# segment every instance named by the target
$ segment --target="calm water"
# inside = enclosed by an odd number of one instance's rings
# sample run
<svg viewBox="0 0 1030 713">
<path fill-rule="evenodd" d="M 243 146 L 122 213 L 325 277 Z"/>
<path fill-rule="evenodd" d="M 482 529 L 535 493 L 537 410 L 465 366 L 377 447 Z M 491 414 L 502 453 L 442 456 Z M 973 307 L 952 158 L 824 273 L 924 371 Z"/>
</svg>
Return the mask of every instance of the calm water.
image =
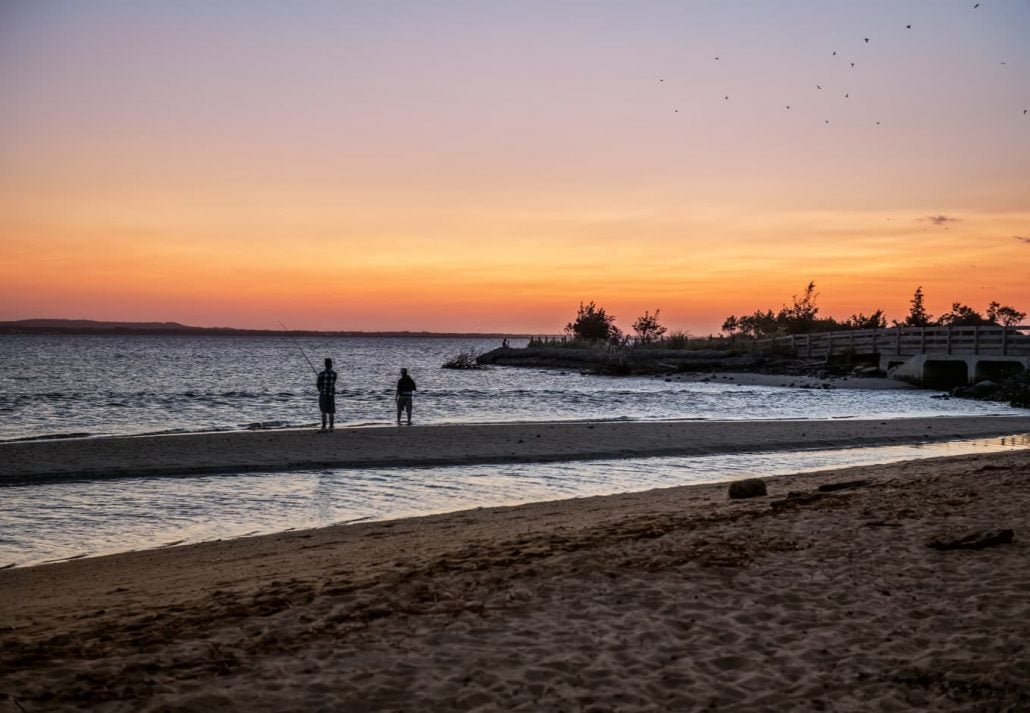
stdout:
<svg viewBox="0 0 1030 713">
<path fill-rule="evenodd" d="M 319 419 L 313 373 L 290 338 L 57 336 L 0 336 L 0 440 L 72 433 L 98 435 L 302 426 Z M 526 421 L 589 419 L 677 419 L 884 418 L 918 416 L 1014 413 L 1004 405 L 963 400 L 938 400 L 923 391 L 831 391 L 739 386 L 725 383 L 677 384 L 654 378 L 612 378 L 530 369 L 496 368 L 486 371 L 456 371 L 439 368 L 447 359 L 466 349 L 481 352 L 499 346 L 498 340 L 413 338 L 304 338 L 299 341 L 317 366 L 326 355 L 334 358 L 339 373 L 338 420 L 344 424 L 385 423 L 393 418 L 393 392 L 399 366 L 407 366 L 418 383 L 416 418 L 419 423 Z"/>
<path fill-rule="evenodd" d="M 0 566 L 25 566 L 55 560 L 321 526 L 515 504 L 808 471 L 947 455 L 994 452 L 1030 447 L 1030 433 L 1012 438 L 877 448 L 566 463 L 403 469 L 338 470 L 192 477 L 102 480 L 0 488 L 3 506 L 0 534 Z"/>
</svg>

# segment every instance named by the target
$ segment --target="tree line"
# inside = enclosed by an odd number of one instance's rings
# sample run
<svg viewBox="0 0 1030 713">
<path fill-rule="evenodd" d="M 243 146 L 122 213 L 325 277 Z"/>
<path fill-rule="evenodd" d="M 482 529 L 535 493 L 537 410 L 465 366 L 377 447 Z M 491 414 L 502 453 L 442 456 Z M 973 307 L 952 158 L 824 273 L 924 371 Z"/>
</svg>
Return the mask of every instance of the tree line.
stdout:
<svg viewBox="0 0 1030 713">
<path fill-rule="evenodd" d="M 820 317 L 814 282 L 810 282 L 802 294 L 794 296 L 791 304 L 783 307 L 777 312 L 759 310 L 750 315 L 728 317 L 722 325 L 722 331 L 731 335 L 738 334 L 757 338 L 856 329 L 881 329 L 889 326 L 883 309 L 878 309 L 870 314 L 856 313 L 842 321 L 829 317 Z M 911 300 L 909 314 L 901 321 L 893 320 L 891 326 L 900 327 L 946 326 L 1018 326 L 1027 314 L 992 300 L 984 314 L 961 302 L 953 302 L 951 310 L 934 318 L 926 309 L 922 286 L 916 288 Z"/>
<path fill-rule="evenodd" d="M 831 317 L 820 316 L 814 282 L 810 282 L 801 294 L 793 296 L 792 303 L 776 311 L 769 309 L 738 317 L 734 315 L 727 317 L 720 329 L 727 335 L 760 338 L 833 331 L 886 328 L 888 324 L 884 311 L 880 308 L 869 314 L 857 313 L 842 321 Z M 953 302 L 951 310 L 934 318 L 925 308 L 922 286 L 915 290 L 908 315 L 901 321 L 893 320 L 893 326 L 979 326 L 983 325 L 1018 326 L 1027 314 L 992 300 L 983 314 L 963 303 Z M 594 302 L 579 305 L 576 318 L 565 326 L 565 333 L 576 341 L 623 343 L 627 338 L 615 323 L 615 316 Z M 632 328 L 638 342 L 646 344 L 663 340 L 668 329 L 660 323 L 660 310 L 656 309 L 653 314 L 647 311 L 633 322 Z"/>
</svg>

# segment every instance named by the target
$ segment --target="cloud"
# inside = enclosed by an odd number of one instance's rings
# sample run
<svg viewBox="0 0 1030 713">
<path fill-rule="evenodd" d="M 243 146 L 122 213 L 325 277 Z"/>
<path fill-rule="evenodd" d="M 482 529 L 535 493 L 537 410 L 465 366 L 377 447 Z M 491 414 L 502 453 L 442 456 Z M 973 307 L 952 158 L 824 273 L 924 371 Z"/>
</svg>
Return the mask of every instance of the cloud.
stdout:
<svg viewBox="0 0 1030 713">
<path fill-rule="evenodd" d="M 1016 235 L 1012 237 L 1017 240 L 1026 244 L 1030 244 L 1030 237 L 1027 237 Z"/>
<path fill-rule="evenodd" d="M 933 223 L 936 225 L 940 225 L 951 222 L 960 222 L 960 219 L 948 216 L 942 215 L 938 215 L 934 216 L 929 216 L 926 218 L 919 219 L 922 221 L 928 221 Z"/>
</svg>

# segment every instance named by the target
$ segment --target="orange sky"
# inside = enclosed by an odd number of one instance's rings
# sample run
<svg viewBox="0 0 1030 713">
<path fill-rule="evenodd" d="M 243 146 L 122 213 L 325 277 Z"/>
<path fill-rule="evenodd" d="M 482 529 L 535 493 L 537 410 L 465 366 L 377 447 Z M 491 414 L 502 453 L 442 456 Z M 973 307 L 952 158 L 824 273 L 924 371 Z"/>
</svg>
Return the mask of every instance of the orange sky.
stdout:
<svg viewBox="0 0 1030 713">
<path fill-rule="evenodd" d="M 1030 203 L 1030 49 L 1030 9 L 1023 3 L 994 3 L 972 14 L 967 3 L 874 2 L 861 5 L 793 1 L 777 6 L 759 2 L 599 4 L 590 8 L 528 2 L 518 13 L 507 4 L 310 4 L 306 13 L 235 3 L 185 3 L 163 8 L 116 3 L 66 4 L 8 3 L 0 14 L 0 160 L 0 319 L 66 317 L 274 328 L 281 319 L 294 328 L 559 332 L 581 301 L 595 300 L 617 315 L 624 329 L 646 309 L 660 308 L 668 326 L 700 335 L 717 330 L 725 316 L 782 305 L 814 279 L 823 313 L 839 317 L 881 308 L 900 319 L 920 284 L 935 315 L 958 299 L 982 310 L 993 299 L 1030 312 Z"/>
</svg>

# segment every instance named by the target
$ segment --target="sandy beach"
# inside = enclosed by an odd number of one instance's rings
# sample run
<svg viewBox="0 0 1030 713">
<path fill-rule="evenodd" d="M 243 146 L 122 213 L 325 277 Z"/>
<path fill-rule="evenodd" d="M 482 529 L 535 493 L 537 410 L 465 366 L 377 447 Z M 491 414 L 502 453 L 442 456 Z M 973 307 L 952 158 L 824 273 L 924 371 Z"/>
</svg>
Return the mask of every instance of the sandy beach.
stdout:
<svg viewBox="0 0 1030 713">
<path fill-rule="evenodd" d="M 603 422 L 572 422 L 349 428 L 323 434 L 308 430 L 291 430 L 76 439 L 0 443 L 0 483 L 30 483 L 81 477 L 96 478 L 125 476 L 174 475 L 322 468 L 396 467 L 580 460 L 853 447 L 961 439 L 1030 432 L 1030 416 L 978 416 L 875 420 Z"/>
<path fill-rule="evenodd" d="M 729 501 L 725 485 L 704 485 L 298 532 L 111 556 L 0 572 L 0 710 L 205 711 L 525 711 L 778 710 L 1016 711 L 1030 709 L 1030 450 L 999 455 L 958 457 L 772 478 L 765 497 Z M 937 550 L 927 543 L 998 528 L 1014 530 L 1014 541 L 977 549 Z M 818 486 L 858 480 L 849 487 L 823 492 Z"/>
</svg>

